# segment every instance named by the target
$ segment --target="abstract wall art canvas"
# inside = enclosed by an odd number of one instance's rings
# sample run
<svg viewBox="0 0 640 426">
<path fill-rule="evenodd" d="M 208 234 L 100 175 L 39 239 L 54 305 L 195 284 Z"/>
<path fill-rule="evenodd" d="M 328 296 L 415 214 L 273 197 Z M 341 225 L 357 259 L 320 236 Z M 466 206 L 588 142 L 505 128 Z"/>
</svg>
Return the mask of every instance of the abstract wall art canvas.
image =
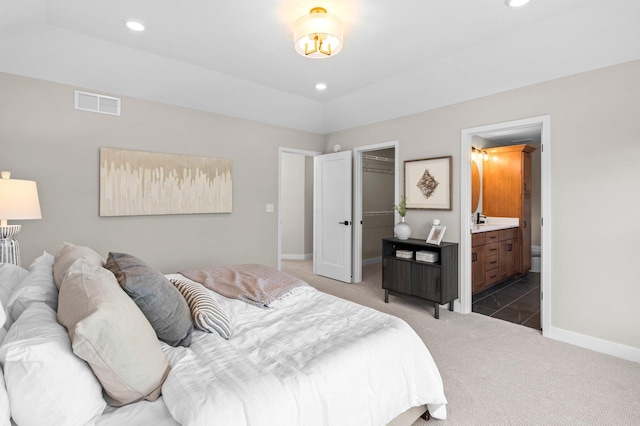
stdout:
<svg viewBox="0 0 640 426">
<path fill-rule="evenodd" d="M 104 148 L 100 148 L 100 216 L 122 216 L 211 213 L 230 213 L 232 209 L 232 161 L 227 159 Z"/>
<path fill-rule="evenodd" d="M 409 160 L 404 162 L 405 170 L 405 195 L 407 198 L 407 209 L 414 209 L 445 210 L 451 210 L 452 156 L 431 158 L 416 160 Z"/>
</svg>

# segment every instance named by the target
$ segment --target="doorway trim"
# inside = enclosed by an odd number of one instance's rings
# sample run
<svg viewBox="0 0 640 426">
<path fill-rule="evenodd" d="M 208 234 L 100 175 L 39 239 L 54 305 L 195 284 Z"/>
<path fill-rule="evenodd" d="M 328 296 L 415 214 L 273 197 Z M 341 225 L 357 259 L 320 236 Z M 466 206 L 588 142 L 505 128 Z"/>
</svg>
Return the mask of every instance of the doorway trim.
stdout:
<svg viewBox="0 0 640 426">
<path fill-rule="evenodd" d="M 281 210 L 282 196 L 281 192 L 282 158 L 282 153 L 290 153 L 313 157 L 322 153 L 318 151 L 313 151 L 282 147 L 278 147 L 278 188 L 277 211 L 277 269 L 281 271 L 281 263 L 282 259 L 281 252 L 281 241 L 282 237 L 281 234 L 282 230 L 281 227 L 282 221 Z"/>
<path fill-rule="evenodd" d="M 363 154 L 366 152 L 394 148 L 395 152 L 394 175 L 394 200 L 398 199 L 400 188 L 399 176 L 398 172 L 400 167 L 399 140 L 358 147 L 353 148 L 354 160 L 354 167 L 353 198 L 354 202 L 353 211 L 353 244 L 352 269 L 353 283 L 358 283 L 362 281 L 362 222 L 363 190 L 363 175 L 362 171 L 363 163 Z M 394 215 L 394 224 L 399 220 L 396 212 Z"/>
<path fill-rule="evenodd" d="M 535 126 L 541 126 L 541 252 L 541 324 L 543 336 L 549 337 L 551 330 L 551 273 L 552 267 L 551 240 L 551 158 L 550 115 L 539 116 L 461 130 L 460 180 L 461 184 L 460 206 L 460 227 L 461 231 L 460 242 L 460 288 L 459 313 L 470 313 L 472 301 L 471 286 L 471 231 L 472 227 L 471 214 L 471 156 L 472 138 L 477 135 L 506 130 L 515 130 Z"/>
</svg>

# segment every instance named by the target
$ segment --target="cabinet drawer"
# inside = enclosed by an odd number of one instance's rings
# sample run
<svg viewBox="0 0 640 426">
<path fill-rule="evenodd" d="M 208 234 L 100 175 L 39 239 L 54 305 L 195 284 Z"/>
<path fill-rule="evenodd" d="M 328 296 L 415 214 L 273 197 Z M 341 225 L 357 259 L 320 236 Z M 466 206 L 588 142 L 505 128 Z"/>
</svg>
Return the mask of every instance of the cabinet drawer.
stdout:
<svg viewBox="0 0 640 426">
<path fill-rule="evenodd" d="M 495 283 L 500 280 L 500 276 L 499 269 L 496 268 L 491 270 L 486 271 L 485 276 L 485 281 L 484 286 L 488 286 Z"/>
<path fill-rule="evenodd" d="M 496 255 L 486 256 L 485 261 L 485 270 L 488 271 L 495 268 L 498 268 L 499 264 L 499 258 L 498 254 L 494 254 Z"/>
<path fill-rule="evenodd" d="M 499 240 L 502 241 L 513 239 L 517 238 L 518 228 L 509 228 L 507 229 L 499 230 Z"/>
<path fill-rule="evenodd" d="M 496 242 L 495 243 L 487 244 L 485 246 L 485 256 L 489 256 L 498 255 L 499 251 L 500 243 Z"/>
<path fill-rule="evenodd" d="M 484 245 L 486 242 L 486 237 L 484 232 L 482 232 L 478 233 L 472 234 L 472 247 L 474 247 L 480 245 Z"/>
<path fill-rule="evenodd" d="M 499 232 L 501 231 L 491 231 L 483 233 L 486 234 L 486 242 L 487 244 L 497 242 L 499 241 Z"/>
</svg>

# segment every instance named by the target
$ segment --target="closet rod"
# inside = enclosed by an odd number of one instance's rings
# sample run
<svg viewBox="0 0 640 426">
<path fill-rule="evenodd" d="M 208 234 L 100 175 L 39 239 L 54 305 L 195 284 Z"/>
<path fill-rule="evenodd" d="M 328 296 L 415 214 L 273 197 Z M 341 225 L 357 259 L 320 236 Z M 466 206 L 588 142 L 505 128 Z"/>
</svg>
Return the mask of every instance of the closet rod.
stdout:
<svg viewBox="0 0 640 426">
<path fill-rule="evenodd" d="M 375 216 L 386 215 L 390 215 L 394 214 L 394 213 L 393 209 L 392 211 L 376 211 L 362 212 L 362 216 Z"/>
<path fill-rule="evenodd" d="M 377 168 L 367 167 L 363 167 L 363 169 L 361 169 L 365 172 L 380 173 L 388 174 L 389 175 L 393 174 L 394 170 L 395 169 L 387 169 Z"/>
</svg>

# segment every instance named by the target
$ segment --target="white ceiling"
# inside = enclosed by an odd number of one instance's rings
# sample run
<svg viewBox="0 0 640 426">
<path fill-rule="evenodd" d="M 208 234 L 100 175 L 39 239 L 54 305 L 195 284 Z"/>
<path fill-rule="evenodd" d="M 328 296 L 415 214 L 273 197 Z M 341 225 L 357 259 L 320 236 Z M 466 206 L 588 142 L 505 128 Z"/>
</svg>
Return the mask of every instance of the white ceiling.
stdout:
<svg viewBox="0 0 640 426">
<path fill-rule="evenodd" d="M 409 114 L 510 89 L 640 58 L 640 0 L 535 0 L 519 10 L 506 7 L 503 0 L 315 0 L 234 0 L 0 0 L 0 71 L 53 81 L 118 95 L 132 96 L 320 133 L 325 133 Z M 343 20 L 345 47 L 337 56 L 325 59 L 307 59 L 294 52 L 292 30 L 294 21 L 315 6 L 322 6 Z M 136 34 L 123 26 L 126 18 L 136 18 L 146 23 L 147 31 Z M 322 80 L 329 87 L 320 93 L 313 86 Z"/>
</svg>

